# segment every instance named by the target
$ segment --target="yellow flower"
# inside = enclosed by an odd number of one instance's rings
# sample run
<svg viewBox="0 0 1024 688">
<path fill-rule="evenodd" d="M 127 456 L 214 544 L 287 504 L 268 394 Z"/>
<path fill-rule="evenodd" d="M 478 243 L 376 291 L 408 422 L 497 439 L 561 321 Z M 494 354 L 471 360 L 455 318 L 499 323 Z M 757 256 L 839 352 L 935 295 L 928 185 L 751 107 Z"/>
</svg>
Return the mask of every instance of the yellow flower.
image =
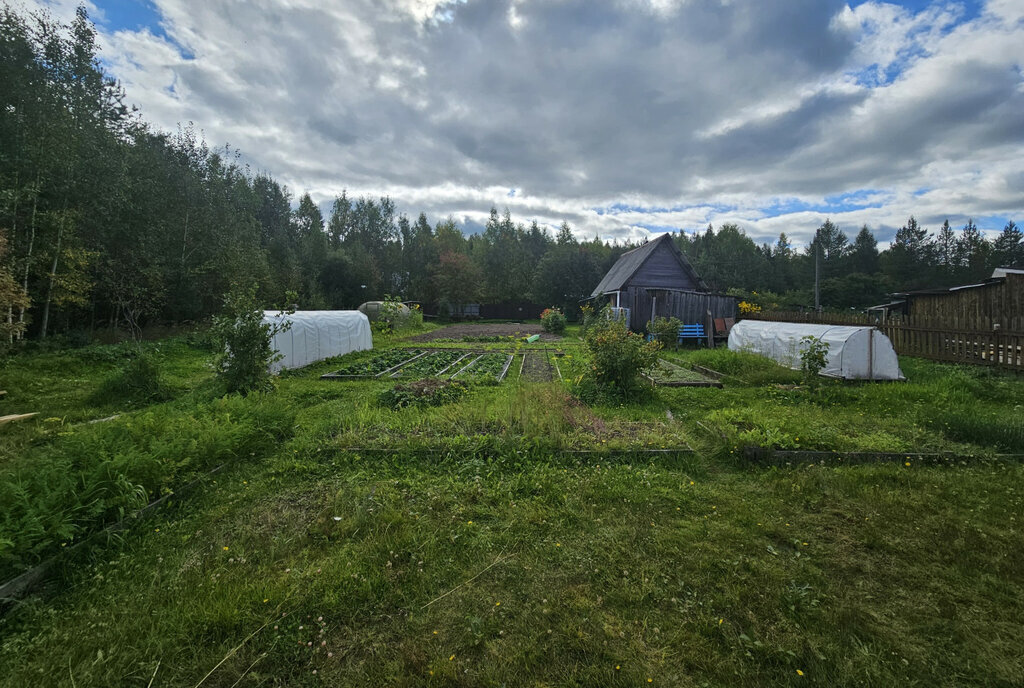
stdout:
<svg viewBox="0 0 1024 688">
<path fill-rule="evenodd" d="M 499 601 L 495 603 L 495 607 L 500 606 L 500 601 Z"/>
<path fill-rule="evenodd" d="M 223 550 L 226 551 L 230 550 L 229 549 L 229 547 L 227 546 L 223 546 Z"/>
<path fill-rule="evenodd" d="M 720 618 L 719 623 L 719 625 L 723 624 L 724 620 L 724 618 Z"/>
<path fill-rule="evenodd" d="M 799 676 L 803 676 L 804 674 L 805 673 L 800 670 L 801 669 L 797 669 L 796 671 Z"/>
<path fill-rule="evenodd" d="M 620 665 L 616 665 L 615 668 L 616 671 L 620 670 Z"/>
<path fill-rule="evenodd" d="M 911 467 L 911 463 L 908 460 L 906 463 L 905 461 L 905 466 L 909 467 L 910 465 Z"/>
<path fill-rule="evenodd" d="M 455 655 L 453 654 L 449 657 L 449 661 L 453 661 L 455 657 Z"/>
<path fill-rule="evenodd" d="M 471 525 L 473 523 L 470 519 L 467 523 L 469 525 Z"/>
<path fill-rule="evenodd" d="M 269 602 L 269 598 L 265 598 L 263 601 L 263 603 L 265 603 Z"/>
<path fill-rule="evenodd" d="M 561 547 L 561 544 L 560 543 L 556 543 L 555 546 L 557 547 Z"/>
</svg>

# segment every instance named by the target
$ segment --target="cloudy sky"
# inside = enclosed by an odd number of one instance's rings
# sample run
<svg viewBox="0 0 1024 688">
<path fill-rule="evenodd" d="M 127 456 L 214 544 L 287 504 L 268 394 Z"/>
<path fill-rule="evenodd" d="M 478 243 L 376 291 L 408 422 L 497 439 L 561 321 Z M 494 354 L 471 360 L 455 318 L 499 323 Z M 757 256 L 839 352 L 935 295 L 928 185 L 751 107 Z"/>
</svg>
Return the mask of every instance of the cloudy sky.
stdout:
<svg viewBox="0 0 1024 688">
<path fill-rule="evenodd" d="M 710 223 L 736 222 L 757 241 L 772 241 L 783 230 L 801 244 L 827 216 L 852 236 L 865 222 L 884 244 L 911 213 L 933 230 L 946 218 L 957 228 L 972 216 L 981 228 L 997 232 L 1009 218 L 1024 223 L 1024 0 L 864 2 L 825 0 L 92 0 L 85 4 L 99 27 L 103 61 L 150 123 L 168 130 L 193 121 L 211 145 L 231 144 L 255 170 L 267 171 L 297 194 L 307 190 L 326 210 L 337 193 L 390 195 L 410 216 L 424 210 L 433 221 L 451 215 L 472 231 L 495 205 L 521 220 L 556 225 L 567 219 L 580 237 L 635 238 L 668 229 L 698 230 Z M 58 14 L 73 12 L 74 0 L 32 0 Z"/>
</svg>

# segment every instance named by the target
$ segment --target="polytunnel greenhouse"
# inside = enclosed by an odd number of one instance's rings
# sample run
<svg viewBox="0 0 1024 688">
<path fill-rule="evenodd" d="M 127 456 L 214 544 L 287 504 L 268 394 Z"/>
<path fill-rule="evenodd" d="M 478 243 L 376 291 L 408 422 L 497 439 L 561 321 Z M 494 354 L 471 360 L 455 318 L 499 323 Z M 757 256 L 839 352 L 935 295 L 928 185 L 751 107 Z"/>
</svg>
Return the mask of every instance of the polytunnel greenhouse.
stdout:
<svg viewBox="0 0 1024 688">
<path fill-rule="evenodd" d="M 844 326 L 752 320 L 742 320 L 733 327 L 729 334 L 728 349 L 736 351 L 747 351 L 764 356 L 792 369 L 801 369 L 800 355 L 807 345 L 805 337 L 814 337 L 829 345 L 825 368 L 820 373 L 825 376 L 846 379 L 877 380 L 904 380 L 895 351 L 888 337 L 874 327 L 866 326 Z"/>
<path fill-rule="evenodd" d="M 371 329 L 367 316 L 360 312 L 337 310 L 333 311 L 297 311 L 291 314 L 272 311 L 264 311 L 263 322 L 271 324 L 291 323 L 287 330 L 276 333 L 272 339 L 272 348 L 283 357 L 271 364 L 270 371 L 276 373 L 283 369 L 299 368 L 327 358 L 338 356 L 354 351 L 373 349 Z"/>
</svg>

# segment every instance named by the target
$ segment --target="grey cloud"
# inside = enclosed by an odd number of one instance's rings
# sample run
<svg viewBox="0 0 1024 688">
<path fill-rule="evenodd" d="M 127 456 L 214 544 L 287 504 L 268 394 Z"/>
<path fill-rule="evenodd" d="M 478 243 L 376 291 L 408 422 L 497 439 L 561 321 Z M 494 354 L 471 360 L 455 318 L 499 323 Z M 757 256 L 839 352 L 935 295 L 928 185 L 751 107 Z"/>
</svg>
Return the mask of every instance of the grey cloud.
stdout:
<svg viewBox="0 0 1024 688">
<path fill-rule="evenodd" d="M 587 210 L 596 205 L 743 206 L 744 212 L 699 210 L 691 227 L 734 218 L 759 238 L 776 235 L 781 221 L 763 217 L 755 208 L 782 197 L 814 200 L 862 188 L 891 189 L 898 202 L 848 217 L 882 227 L 901 223 L 915 199 L 926 213 L 941 214 L 940 199 L 908 197 L 911 190 L 957 186 L 964 207 L 945 211 L 986 214 L 1024 205 L 1022 188 L 1009 183 L 1013 160 L 1024 152 L 1024 102 L 1019 59 L 1012 54 L 1024 31 L 988 16 L 940 41 L 891 85 L 875 89 L 846 87 L 844 72 L 861 66 L 856 34 L 830 28 L 844 1 L 690 0 L 658 13 L 644 0 L 528 0 L 515 4 L 520 24 L 509 24 L 510 0 L 474 0 L 445 7 L 450 21 L 425 22 L 374 1 L 234 3 L 157 0 L 169 34 L 197 56 L 169 66 L 143 54 L 119 62 L 130 98 L 140 103 L 146 118 L 167 129 L 192 119 L 214 143 L 231 140 L 253 163 L 295 188 L 326 199 L 346 187 L 356 193 L 392 193 L 403 210 L 432 216 L 480 217 L 492 205 L 509 206 L 517 219 L 568 220 L 589 234 L 633 236 L 640 221 L 662 225 L 657 213 L 635 223 Z M 946 160 L 1004 180 L 965 186 L 943 167 Z M 788 222 L 799 240 L 814 227 L 814 217 L 795 214 Z M 418 191 L 448 184 L 459 190 L 436 201 Z M 177 97 L 167 94 L 166 73 L 173 73 Z M 483 190 L 519 188 L 516 198 Z M 113 51 L 128 43 L 106 38 Z M 941 60 L 942 70 L 926 69 Z"/>
</svg>

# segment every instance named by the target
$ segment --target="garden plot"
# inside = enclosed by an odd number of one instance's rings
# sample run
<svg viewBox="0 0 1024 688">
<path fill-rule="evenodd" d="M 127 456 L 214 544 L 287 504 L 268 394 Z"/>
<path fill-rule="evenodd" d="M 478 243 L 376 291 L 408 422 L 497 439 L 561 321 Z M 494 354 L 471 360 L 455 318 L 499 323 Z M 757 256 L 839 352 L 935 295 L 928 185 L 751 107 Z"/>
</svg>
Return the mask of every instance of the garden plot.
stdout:
<svg viewBox="0 0 1024 688">
<path fill-rule="evenodd" d="M 396 349 L 378 355 L 368 361 L 352 365 L 334 372 L 322 375 L 320 379 L 364 379 L 384 376 L 413 361 L 431 352 L 426 350 L 416 349 Z"/>
<path fill-rule="evenodd" d="M 513 358 L 512 354 L 497 352 L 491 352 L 478 355 L 469 359 L 468 363 L 452 374 L 450 378 L 470 382 L 501 382 L 506 375 Z"/>
<path fill-rule="evenodd" d="M 430 352 L 407 363 L 391 374 L 391 378 L 419 378 L 440 376 L 458 369 L 477 354 L 460 350 L 438 350 Z"/>
<path fill-rule="evenodd" d="M 658 364 L 647 377 L 657 385 L 671 387 L 681 387 L 685 386 L 698 387 L 711 387 L 722 388 L 722 383 L 710 375 L 677 365 L 664 359 L 659 359 Z"/>
<path fill-rule="evenodd" d="M 534 352 L 529 352 L 524 354 L 520 375 L 523 380 L 531 382 L 551 382 L 555 375 L 550 358 L 546 353 Z"/>
</svg>

